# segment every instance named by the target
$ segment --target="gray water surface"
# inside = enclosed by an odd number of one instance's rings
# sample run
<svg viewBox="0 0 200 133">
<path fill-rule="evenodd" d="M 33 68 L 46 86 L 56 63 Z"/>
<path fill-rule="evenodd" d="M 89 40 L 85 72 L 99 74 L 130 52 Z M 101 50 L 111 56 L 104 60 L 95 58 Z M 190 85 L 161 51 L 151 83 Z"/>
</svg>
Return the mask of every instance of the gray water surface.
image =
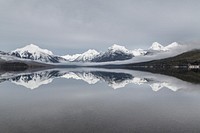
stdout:
<svg viewBox="0 0 200 133">
<path fill-rule="evenodd" d="M 56 69 L 52 70 L 45 70 L 32 73 L 32 72 L 27 73 L 22 72 L 18 73 L 2 73 L 0 77 L 0 132 L 3 133 L 135 133 L 164 133 L 191 133 L 200 132 L 200 85 L 191 83 L 172 77 L 163 75 L 144 72 L 124 70 L 88 69 Z"/>
</svg>

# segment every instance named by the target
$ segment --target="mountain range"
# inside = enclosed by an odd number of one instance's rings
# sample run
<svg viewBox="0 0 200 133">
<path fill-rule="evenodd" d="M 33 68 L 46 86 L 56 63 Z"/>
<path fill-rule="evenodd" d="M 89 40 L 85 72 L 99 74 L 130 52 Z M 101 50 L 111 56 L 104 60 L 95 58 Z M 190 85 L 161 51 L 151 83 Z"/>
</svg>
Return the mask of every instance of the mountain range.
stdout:
<svg viewBox="0 0 200 133">
<path fill-rule="evenodd" d="M 46 49 L 43 49 L 33 44 L 28 45 L 22 48 L 19 48 L 10 52 L 6 53 L 7 52 L 0 51 L 0 60 L 6 60 L 6 58 L 12 59 L 11 58 L 35 61 L 39 62 L 48 63 L 56 63 L 77 62 L 105 62 L 120 61 L 127 60 L 131 59 L 135 57 L 146 56 L 154 55 L 158 53 L 164 52 L 168 52 L 176 49 L 180 47 L 181 47 L 181 45 L 175 42 L 166 46 L 165 47 L 160 44 L 156 42 L 154 42 L 151 46 L 151 47 L 146 50 L 140 49 L 129 50 L 123 46 L 122 46 L 115 44 L 108 48 L 107 51 L 103 52 L 99 52 L 93 49 L 89 49 L 89 50 L 81 54 L 79 54 L 69 55 L 69 54 L 61 56 L 59 55 L 55 55 L 50 51 Z"/>
</svg>

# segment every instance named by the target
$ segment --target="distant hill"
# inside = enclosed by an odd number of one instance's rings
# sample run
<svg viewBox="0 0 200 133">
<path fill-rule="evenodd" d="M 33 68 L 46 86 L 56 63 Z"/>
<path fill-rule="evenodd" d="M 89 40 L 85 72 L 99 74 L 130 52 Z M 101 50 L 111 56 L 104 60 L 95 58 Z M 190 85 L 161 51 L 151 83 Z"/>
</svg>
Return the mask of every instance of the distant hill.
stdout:
<svg viewBox="0 0 200 133">
<path fill-rule="evenodd" d="M 120 67 L 126 69 L 130 69 L 135 70 L 144 71 L 161 74 L 172 76 L 173 76 L 182 80 L 194 83 L 200 83 L 200 70 L 198 69 L 194 69 L 192 70 L 188 69 L 188 65 L 190 64 L 195 65 L 200 65 L 200 50 L 198 49 L 196 50 L 194 50 L 187 52 L 181 54 L 173 57 L 158 60 L 148 61 L 149 62 L 134 63 L 118 66 L 116 67 Z M 175 67 L 178 66 L 180 67 Z"/>
<path fill-rule="evenodd" d="M 164 68 L 162 67 L 177 66 L 187 66 L 189 64 L 200 64 L 200 49 L 195 50 L 189 51 L 173 57 L 162 59 L 150 61 L 137 63 L 126 64 L 125 66 L 127 67 L 142 66 L 150 66 L 159 67 Z"/>
</svg>

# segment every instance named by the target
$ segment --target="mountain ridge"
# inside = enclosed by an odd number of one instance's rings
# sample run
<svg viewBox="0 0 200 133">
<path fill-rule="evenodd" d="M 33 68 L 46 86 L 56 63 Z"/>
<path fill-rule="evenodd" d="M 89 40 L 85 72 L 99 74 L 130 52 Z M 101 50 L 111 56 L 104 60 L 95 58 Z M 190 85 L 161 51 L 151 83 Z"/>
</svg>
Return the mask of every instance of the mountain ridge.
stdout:
<svg viewBox="0 0 200 133">
<path fill-rule="evenodd" d="M 53 54 L 53 52 L 46 49 L 43 49 L 36 45 L 32 44 L 26 46 L 21 48 L 19 48 L 8 53 L 2 52 L 0 52 L 0 55 L 8 55 L 19 58 L 27 60 L 39 61 L 45 63 L 57 63 L 76 62 L 105 62 L 120 61 L 132 59 L 132 58 L 137 57 L 149 55 L 153 55 L 162 52 L 167 52 L 172 50 L 175 49 L 181 45 L 175 42 L 166 46 L 165 47 L 160 44 L 156 42 L 154 42 L 150 48 L 146 50 L 142 49 L 138 49 L 130 50 L 123 46 L 116 44 L 114 44 L 110 47 L 104 52 L 99 52 L 94 49 L 90 49 L 87 51 L 81 54 L 67 55 L 62 56 L 56 55 Z"/>
<path fill-rule="evenodd" d="M 107 49 L 107 51 L 103 52 L 98 52 L 98 54 L 94 55 L 91 60 L 88 61 L 92 62 L 101 62 L 114 61 L 127 60 L 132 58 L 135 57 L 148 55 L 149 53 L 154 54 L 161 52 L 166 52 L 174 49 L 180 46 L 181 45 L 176 42 L 174 42 L 166 46 L 165 47 L 160 44 L 156 42 L 154 42 L 150 48 L 146 50 L 142 49 L 138 48 L 140 49 L 129 50 L 125 47 L 117 44 L 113 44 L 112 46 Z M 85 52 L 83 54 L 79 54 L 69 55 L 61 56 L 67 60 L 69 60 L 75 62 L 79 61 L 81 60 L 76 60 L 77 58 L 82 56 Z M 68 57 L 73 57 L 73 59 L 72 59 Z"/>
</svg>

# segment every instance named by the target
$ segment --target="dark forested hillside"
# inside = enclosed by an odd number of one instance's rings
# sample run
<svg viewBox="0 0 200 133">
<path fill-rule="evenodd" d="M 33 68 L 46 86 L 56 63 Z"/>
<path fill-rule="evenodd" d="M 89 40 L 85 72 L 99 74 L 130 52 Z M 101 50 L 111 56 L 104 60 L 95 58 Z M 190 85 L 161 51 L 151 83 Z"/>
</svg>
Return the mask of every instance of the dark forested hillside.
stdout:
<svg viewBox="0 0 200 133">
<path fill-rule="evenodd" d="M 174 57 L 167 58 L 163 59 L 150 61 L 146 62 L 137 63 L 133 63 L 125 65 L 126 67 L 143 66 L 150 66 L 159 67 L 164 68 L 162 67 L 177 66 L 187 66 L 189 64 L 200 64 L 200 50 L 195 50 L 187 52 L 181 54 Z"/>
</svg>

